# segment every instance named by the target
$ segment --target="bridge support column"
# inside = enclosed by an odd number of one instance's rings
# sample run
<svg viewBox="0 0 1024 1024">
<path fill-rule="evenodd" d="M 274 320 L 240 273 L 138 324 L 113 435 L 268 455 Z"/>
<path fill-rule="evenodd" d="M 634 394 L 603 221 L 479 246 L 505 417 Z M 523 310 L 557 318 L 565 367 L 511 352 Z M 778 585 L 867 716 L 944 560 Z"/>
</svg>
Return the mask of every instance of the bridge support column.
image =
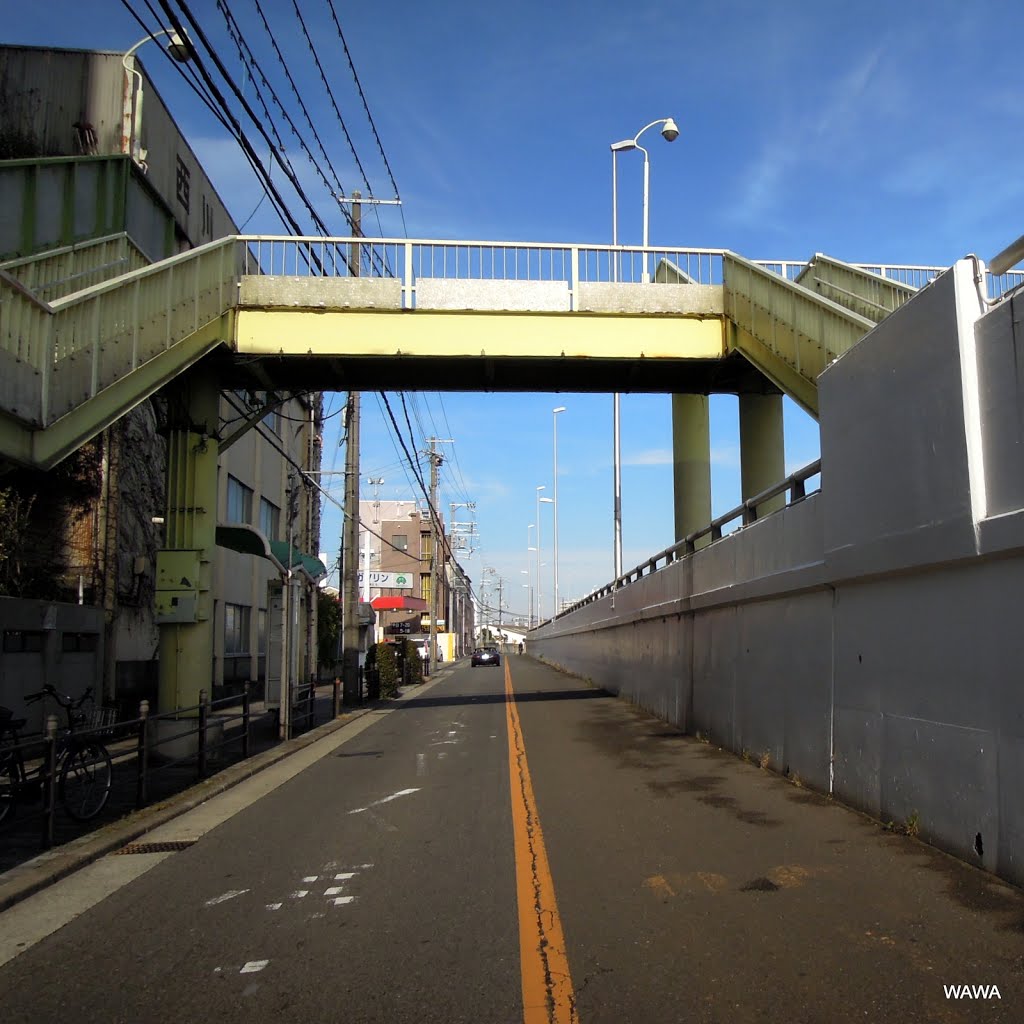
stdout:
<svg viewBox="0 0 1024 1024">
<path fill-rule="evenodd" d="M 219 385 L 216 376 L 201 364 L 176 382 L 168 395 L 169 423 L 164 544 L 157 557 L 156 617 L 160 630 L 159 683 L 159 710 L 198 705 L 200 690 L 210 692 L 213 648 L 212 564 L 216 545 Z"/>
<path fill-rule="evenodd" d="M 785 467 L 783 408 L 783 395 L 740 394 L 739 399 L 739 421 L 742 499 L 746 500 L 784 479 Z M 761 516 L 785 506 L 785 495 L 780 495 L 760 505 L 758 511 Z"/>
<path fill-rule="evenodd" d="M 674 508 L 675 542 L 683 540 L 688 534 L 707 526 L 711 520 L 711 498 L 709 397 L 705 395 L 673 394 L 672 399 Z"/>
</svg>

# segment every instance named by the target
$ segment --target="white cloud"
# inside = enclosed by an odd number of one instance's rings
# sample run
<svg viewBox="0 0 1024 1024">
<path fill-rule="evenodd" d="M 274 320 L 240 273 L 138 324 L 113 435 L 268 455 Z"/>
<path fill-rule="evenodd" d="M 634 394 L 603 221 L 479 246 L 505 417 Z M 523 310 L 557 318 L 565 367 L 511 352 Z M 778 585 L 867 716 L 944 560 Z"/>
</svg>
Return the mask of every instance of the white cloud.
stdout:
<svg viewBox="0 0 1024 1024">
<path fill-rule="evenodd" d="M 878 76 L 879 66 L 887 44 L 882 42 L 863 55 L 855 65 L 829 85 L 807 90 L 807 96 L 824 95 L 818 107 L 811 106 L 807 113 L 780 124 L 768 126 L 771 136 L 763 145 L 759 156 L 747 169 L 741 182 L 739 199 L 729 210 L 730 221 L 744 224 L 765 218 L 779 205 L 784 194 L 790 188 L 803 187 L 803 180 L 796 181 L 798 171 L 812 162 L 820 166 L 828 166 L 832 160 L 849 160 L 849 148 L 843 143 L 858 133 L 858 125 L 865 117 L 874 116 L 872 104 L 862 102 Z"/>
</svg>

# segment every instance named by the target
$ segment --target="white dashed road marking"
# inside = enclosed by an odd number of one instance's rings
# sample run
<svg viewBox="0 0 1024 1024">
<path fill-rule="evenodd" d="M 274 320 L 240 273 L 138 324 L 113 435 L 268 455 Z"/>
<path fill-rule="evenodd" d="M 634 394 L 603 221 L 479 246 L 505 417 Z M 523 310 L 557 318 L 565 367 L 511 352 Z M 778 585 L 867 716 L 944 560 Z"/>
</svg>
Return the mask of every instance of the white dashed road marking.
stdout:
<svg viewBox="0 0 1024 1024">
<path fill-rule="evenodd" d="M 243 974 L 259 972 L 266 968 L 270 961 L 268 960 L 257 960 L 255 961 L 249 961 L 242 966 L 239 973 Z"/>
</svg>

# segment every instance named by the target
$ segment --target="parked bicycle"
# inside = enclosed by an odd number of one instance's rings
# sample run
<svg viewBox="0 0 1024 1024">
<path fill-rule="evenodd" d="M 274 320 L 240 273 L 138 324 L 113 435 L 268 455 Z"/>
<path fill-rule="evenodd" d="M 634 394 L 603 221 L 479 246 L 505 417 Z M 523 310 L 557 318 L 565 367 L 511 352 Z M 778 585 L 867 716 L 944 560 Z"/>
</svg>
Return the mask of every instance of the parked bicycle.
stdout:
<svg viewBox="0 0 1024 1024">
<path fill-rule="evenodd" d="M 112 762 L 108 749 L 94 736 L 77 732 L 90 720 L 84 705 L 92 703 L 92 686 L 77 700 L 60 693 L 52 685 L 45 685 L 41 691 L 25 696 L 25 703 L 32 704 L 48 698 L 53 700 L 65 711 L 67 726 L 57 738 L 56 771 L 57 795 L 69 815 L 78 821 L 90 820 L 102 811 L 109 797 L 112 781 Z M 28 744 L 21 742 L 20 731 L 26 724 L 26 719 L 14 717 L 10 709 L 0 706 L 0 823 L 12 814 L 18 800 L 27 795 L 37 795 L 44 780 L 46 761 L 31 766 L 26 764 L 24 751 Z"/>
</svg>

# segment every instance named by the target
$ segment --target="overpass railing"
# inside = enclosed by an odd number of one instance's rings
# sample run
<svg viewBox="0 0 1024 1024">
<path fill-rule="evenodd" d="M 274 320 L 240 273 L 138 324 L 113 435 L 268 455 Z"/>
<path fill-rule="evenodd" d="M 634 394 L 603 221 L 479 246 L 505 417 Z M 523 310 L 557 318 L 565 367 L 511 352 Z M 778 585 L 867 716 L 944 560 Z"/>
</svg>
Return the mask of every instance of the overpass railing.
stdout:
<svg viewBox="0 0 1024 1024">
<path fill-rule="evenodd" d="M 582 599 L 567 607 L 554 618 L 563 616 L 601 599 L 694 553 L 698 548 L 717 541 L 732 532 L 729 527 L 741 528 L 750 525 L 760 517 L 762 507 L 776 497 L 786 494 L 788 507 L 819 491 L 821 486 L 808 490 L 808 482 L 821 475 L 821 463 L 820 459 L 801 468 L 778 483 L 747 499 L 741 504 L 712 520 L 710 524 L 688 535 L 682 540 L 658 553 Z"/>
<path fill-rule="evenodd" d="M 0 357 L 7 372 L 0 376 L 0 407 L 25 422 L 43 427 L 66 414 L 120 378 L 173 347 L 236 305 L 238 273 L 237 240 L 230 236 L 46 303 L 5 270 L 0 272 Z"/>
<path fill-rule="evenodd" d="M 502 241 L 464 241 L 388 238 L 242 235 L 242 274 L 267 275 L 394 278 L 402 282 L 403 308 L 415 308 L 415 287 L 419 279 L 444 280 L 565 282 L 572 297 L 578 284 L 722 284 L 724 249 L 684 247 L 673 248 Z M 939 266 L 853 263 L 855 267 L 915 288 L 922 287 L 949 267 Z M 749 261 L 792 282 L 807 265 L 807 261 L 765 259 Z M 1024 283 L 1024 272 L 1014 271 L 995 277 L 987 273 L 989 297 L 993 298 Z"/>
</svg>

